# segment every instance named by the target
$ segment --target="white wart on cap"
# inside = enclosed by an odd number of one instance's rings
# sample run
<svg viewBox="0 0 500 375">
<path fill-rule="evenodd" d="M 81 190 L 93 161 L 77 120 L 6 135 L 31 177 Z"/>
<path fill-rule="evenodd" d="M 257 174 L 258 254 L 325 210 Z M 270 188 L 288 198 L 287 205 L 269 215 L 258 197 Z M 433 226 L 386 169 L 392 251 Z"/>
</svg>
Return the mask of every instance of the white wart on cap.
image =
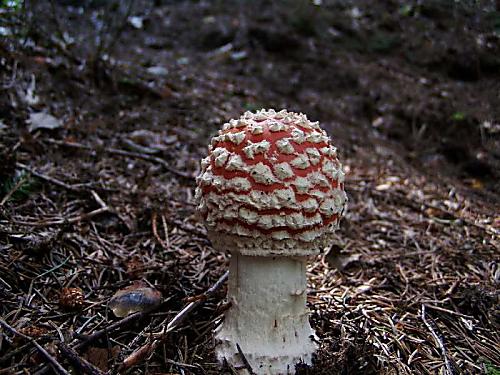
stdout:
<svg viewBox="0 0 500 375">
<path fill-rule="evenodd" d="M 344 174 L 337 158 L 336 151 L 325 131 L 320 128 L 319 123 L 309 121 L 305 115 L 282 110 L 278 112 L 271 110 L 259 110 L 255 113 L 247 112 L 237 120 L 230 120 L 211 141 L 208 155 L 202 162 L 202 172 L 197 181 L 196 197 L 199 211 L 204 218 L 209 236 L 215 247 L 232 249 L 244 255 L 295 255 L 300 256 L 317 254 L 336 230 L 347 201 L 344 189 Z"/>
</svg>

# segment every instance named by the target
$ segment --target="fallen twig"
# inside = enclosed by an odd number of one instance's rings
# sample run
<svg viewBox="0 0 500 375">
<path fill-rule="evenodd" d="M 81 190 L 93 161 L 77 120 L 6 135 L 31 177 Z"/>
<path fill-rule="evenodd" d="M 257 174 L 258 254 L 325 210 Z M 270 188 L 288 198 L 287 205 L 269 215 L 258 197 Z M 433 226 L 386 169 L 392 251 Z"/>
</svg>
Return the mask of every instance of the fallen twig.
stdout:
<svg viewBox="0 0 500 375">
<path fill-rule="evenodd" d="M 227 279 L 229 275 L 229 271 L 226 271 L 215 284 L 211 287 L 204 293 L 201 295 L 204 296 L 196 301 L 190 303 L 175 316 L 168 324 L 166 328 L 165 334 L 177 327 L 187 316 L 190 312 L 196 308 L 197 306 L 210 297 L 222 286 Z"/>
<path fill-rule="evenodd" d="M 35 340 L 32 338 L 19 332 L 8 324 L 4 320 L 0 319 L 0 325 L 12 333 L 25 339 L 32 343 L 43 356 L 47 359 L 54 370 L 58 374 L 65 375 L 69 375 L 69 372 L 51 355 Z"/>
<path fill-rule="evenodd" d="M 172 331 L 180 325 L 189 314 L 193 310 L 204 301 L 213 295 L 224 283 L 227 279 L 230 271 L 226 271 L 213 286 L 212 286 L 204 293 L 202 298 L 188 304 L 167 324 L 165 329 L 162 332 L 152 335 L 157 337 L 152 341 L 147 343 L 124 359 L 121 368 L 124 369 L 128 368 L 142 361 L 151 355 L 155 350 L 166 338 L 168 333 Z"/>
<path fill-rule="evenodd" d="M 39 172 L 28 166 L 19 162 L 16 162 L 16 166 L 27 171 L 34 176 L 54 185 L 61 187 L 69 191 L 78 192 L 85 192 L 89 188 L 93 188 L 99 190 L 110 191 L 114 191 L 117 189 L 112 189 L 101 187 L 97 187 L 95 182 L 81 183 L 70 185 L 53 177 L 47 175 Z"/>
<path fill-rule="evenodd" d="M 422 206 L 428 209 L 436 210 L 451 217 L 455 220 L 460 220 L 465 223 L 469 225 L 473 226 L 484 231 L 488 233 L 499 234 L 499 231 L 492 227 L 486 227 L 475 222 L 462 216 L 460 216 L 448 210 L 433 204 L 427 202 L 409 198 L 401 192 L 389 190 L 384 192 L 374 190 L 370 192 L 376 196 L 380 197 L 387 198 L 387 191 L 394 197 L 400 200 L 403 204 L 420 212 L 422 211 Z"/>
<path fill-rule="evenodd" d="M 183 363 L 177 362 L 167 358 L 165 361 L 166 362 L 173 365 L 177 367 L 189 369 L 198 370 L 200 369 L 200 367 Z"/>
<path fill-rule="evenodd" d="M 26 182 L 27 178 L 25 175 L 23 178 L 19 179 L 19 180 L 14 186 L 4 197 L 0 202 L 0 207 L 4 205 L 17 190 Z"/>
<path fill-rule="evenodd" d="M 169 246 L 168 241 L 167 242 L 166 242 L 159 236 L 157 228 L 157 214 L 154 210 L 151 217 L 152 227 L 152 231 L 154 236 L 160 244 L 165 250 L 169 250 Z M 163 214 L 161 219 L 165 220 Z M 166 232 L 167 237 L 169 232 Z M 167 238 L 167 240 L 168 240 L 168 236 Z"/>
<path fill-rule="evenodd" d="M 38 172 L 30 167 L 24 164 L 17 162 L 16 161 L 16 166 L 27 171 L 34 176 L 39 178 L 47 182 L 51 183 L 55 185 L 63 188 L 70 191 L 80 192 L 83 189 L 72 186 L 55 178 L 54 178 Z"/>
<path fill-rule="evenodd" d="M 453 375 L 454 373 L 448 358 L 445 346 L 443 342 L 439 336 L 434 330 L 431 325 L 427 320 L 425 316 L 425 304 L 422 304 L 421 311 L 421 316 L 422 320 L 427 328 L 430 332 L 439 347 L 444 360 L 446 369 L 446 373 L 449 375 Z"/>
<path fill-rule="evenodd" d="M 67 357 L 68 360 L 76 367 L 84 373 L 92 375 L 104 375 L 104 373 L 99 369 L 83 358 L 80 357 L 76 351 L 72 349 L 64 343 L 58 343 L 58 347 L 62 354 Z"/>
<path fill-rule="evenodd" d="M 142 153 L 128 151 L 107 147 L 100 149 L 103 151 L 115 155 L 126 157 L 130 157 L 144 160 L 152 162 L 159 164 L 168 171 L 177 176 L 185 178 L 185 179 L 194 180 L 193 176 L 187 173 L 179 171 L 176 169 L 171 167 L 168 162 L 161 158 L 154 156 Z M 60 141 L 52 139 L 45 140 L 49 143 L 72 148 L 82 149 L 90 151 L 96 151 L 93 147 L 74 142 L 68 142 Z"/>
<path fill-rule="evenodd" d="M 96 192 L 92 190 L 91 193 L 96 201 L 101 207 L 95 210 L 72 217 L 68 218 L 63 218 L 55 220 L 44 221 L 36 222 L 31 222 L 12 220 L 13 223 L 20 225 L 33 226 L 40 227 L 54 225 L 60 225 L 71 224 L 85 220 L 106 212 L 110 211 L 109 207 Z"/>
<path fill-rule="evenodd" d="M 31 342 L 29 342 L 9 352 L 0 358 L 0 364 L 1 364 L 7 361 L 18 354 L 23 352 L 26 349 L 32 345 Z"/>
<path fill-rule="evenodd" d="M 148 313 L 152 311 L 145 312 L 140 312 L 134 313 L 112 324 L 105 328 L 95 332 L 90 335 L 82 335 L 77 338 L 83 340 L 71 348 L 71 350 L 79 350 L 85 348 L 85 347 L 101 337 L 123 326 L 132 321 L 141 319 L 143 317 Z M 43 367 L 34 375 L 42 375 L 48 372 L 48 367 Z"/>
<path fill-rule="evenodd" d="M 182 222 L 182 221 L 174 219 L 167 219 L 168 222 L 177 227 L 183 231 L 187 233 L 189 233 L 201 238 L 202 239 L 208 241 L 206 238 L 207 235 L 205 231 L 199 229 L 191 225 Z"/>
<path fill-rule="evenodd" d="M 139 320 L 146 315 L 146 312 L 141 312 L 136 312 L 104 328 L 89 335 L 81 335 L 80 339 L 83 339 L 80 343 L 74 346 L 73 349 L 80 349 L 84 347 L 98 339 L 102 336 L 107 334 L 125 325 L 134 320 Z"/>
</svg>

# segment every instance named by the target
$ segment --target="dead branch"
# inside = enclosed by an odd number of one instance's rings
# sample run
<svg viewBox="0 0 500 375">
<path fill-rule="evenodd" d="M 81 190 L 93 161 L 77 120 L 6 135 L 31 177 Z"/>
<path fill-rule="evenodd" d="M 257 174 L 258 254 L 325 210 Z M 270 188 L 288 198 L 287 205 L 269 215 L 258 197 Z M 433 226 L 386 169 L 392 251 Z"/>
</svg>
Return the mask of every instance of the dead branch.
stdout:
<svg viewBox="0 0 500 375">
<path fill-rule="evenodd" d="M 155 335 L 157 338 L 152 341 L 147 343 L 124 359 L 121 368 L 125 369 L 137 364 L 149 357 L 162 342 L 164 342 L 168 334 L 179 326 L 189 314 L 192 311 L 204 301 L 213 295 L 224 283 L 227 279 L 230 271 L 226 271 L 214 285 L 213 285 L 204 293 L 202 298 L 188 304 L 168 323 L 163 331 Z"/>
<path fill-rule="evenodd" d="M 146 314 L 152 311 L 148 311 L 146 312 L 140 312 L 134 313 L 112 324 L 105 328 L 95 332 L 90 335 L 84 335 L 77 337 L 83 341 L 79 343 L 74 346 L 75 347 L 69 349 L 74 351 L 79 350 L 84 348 L 88 345 L 94 342 L 101 337 L 135 320 L 138 320 L 145 316 Z M 48 372 L 48 367 L 44 367 L 38 371 L 35 375 L 42 375 Z"/>
<path fill-rule="evenodd" d="M 62 375 L 69 375 L 69 372 L 51 355 L 35 340 L 32 338 L 19 332 L 8 324 L 2 319 L 0 319 L 0 325 L 12 333 L 32 343 L 43 356 L 48 360 L 50 364 L 53 368 L 56 373 Z"/>
<path fill-rule="evenodd" d="M 45 181 L 55 185 L 63 188 L 67 190 L 76 192 L 80 192 L 83 190 L 80 188 L 78 188 L 61 181 L 57 179 L 38 172 L 30 167 L 26 165 L 19 162 L 16 162 L 16 166 L 27 171 L 34 176 L 39 178 Z"/>
<path fill-rule="evenodd" d="M 63 225 L 76 223 L 81 221 L 86 220 L 103 213 L 111 211 L 109 207 L 96 192 L 92 190 L 91 193 L 96 201 L 100 206 L 98 209 L 72 217 L 68 218 L 63 218 L 55 220 L 44 221 L 36 222 L 30 222 L 13 220 L 14 223 L 21 225 L 40 227 L 55 225 Z"/>
<path fill-rule="evenodd" d="M 89 191 L 84 188 L 89 188 L 96 184 L 91 182 L 89 183 L 82 183 L 70 185 L 53 177 L 47 175 L 39 172 L 32 168 L 26 165 L 16 161 L 16 166 L 27 171 L 34 176 L 54 185 L 61 187 L 69 191 L 76 192 L 82 192 Z M 113 191 L 113 189 L 108 189 L 100 187 L 93 187 L 98 190 Z"/>
<path fill-rule="evenodd" d="M 500 234 L 500 232 L 494 228 L 486 227 L 464 217 L 458 215 L 448 210 L 433 204 L 415 199 L 408 198 L 407 196 L 397 191 L 393 191 L 389 190 L 381 192 L 374 190 L 370 192 L 376 196 L 380 197 L 387 198 L 387 192 L 389 192 L 395 199 L 400 200 L 403 204 L 420 212 L 422 207 L 430 209 L 436 210 L 451 217 L 455 220 L 460 220 L 469 225 L 473 226 L 486 232 L 487 233 L 492 233 L 496 235 Z"/>
<path fill-rule="evenodd" d="M 188 233 L 195 235 L 202 238 L 206 238 L 206 232 L 195 227 L 182 222 L 182 221 L 174 219 L 167 219 L 168 222 L 174 225 L 185 232 Z"/>
<path fill-rule="evenodd" d="M 189 180 L 194 180 L 193 176 L 187 173 L 183 172 L 171 167 L 168 162 L 161 158 L 154 156 L 142 153 L 134 152 L 118 149 L 106 147 L 101 150 L 107 153 L 124 157 L 129 157 L 139 159 L 156 163 L 162 166 L 166 170 L 175 175 Z M 49 143 L 67 147 L 81 149 L 89 151 L 96 151 L 93 147 L 74 142 L 67 142 L 50 139 L 44 140 Z"/>
<path fill-rule="evenodd" d="M 13 350 L 1 357 L 0 358 L 0 364 L 4 363 L 10 359 L 11 358 L 22 352 L 32 345 L 31 341 Z"/>
<path fill-rule="evenodd" d="M 0 202 L 0 207 L 4 205 L 10 198 L 26 181 L 26 176 L 24 176 L 24 177 L 20 179 L 4 197 Z"/>
<path fill-rule="evenodd" d="M 152 231 L 154 236 L 162 247 L 166 250 L 168 250 L 169 246 L 167 242 L 166 242 L 159 236 L 157 228 L 157 214 L 155 210 L 154 212 L 153 210 L 151 219 L 152 227 Z"/>
<path fill-rule="evenodd" d="M 444 360 L 446 369 L 446 373 L 449 375 L 454 375 L 454 373 L 448 358 L 447 352 L 445 346 L 443 342 L 439 336 L 434 330 L 431 325 L 427 320 L 425 314 L 425 304 L 422 304 L 421 311 L 421 318 L 427 328 L 430 332 L 440 349 L 442 356 Z"/>
<path fill-rule="evenodd" d="M 73 349 L 81 349 L 86 346 L 90 344 L 101 337 L 135 320 L 139 320 L 145 316 L 147 312 L 136 312 L 100 330 L 95 332 L 90 335 L 83 335 L 79 338 L 83 340 L 83 341 L 76 345 Z"/>
<path fill-rule="evenodd" d="M 83 358 L 80 357 L 77 352 L 65 344 L 59 342 L 58 347 L 62 354 L 67 357 L 68 360 L 76 367 L 84 373 L 91 375 L 104 375 L 104 373 L 99 369 Z"/>
</svg>

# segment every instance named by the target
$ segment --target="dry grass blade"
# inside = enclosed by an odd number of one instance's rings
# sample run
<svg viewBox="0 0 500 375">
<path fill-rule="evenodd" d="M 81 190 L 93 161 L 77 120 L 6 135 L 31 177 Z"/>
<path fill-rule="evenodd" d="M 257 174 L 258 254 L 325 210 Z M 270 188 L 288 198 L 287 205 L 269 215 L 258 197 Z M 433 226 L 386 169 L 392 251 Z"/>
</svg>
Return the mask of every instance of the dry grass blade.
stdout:
<svg viewBox="0 0 500 375">
<path fill-rule="evenodd" d="M 103 375 L 104 373 L 86 360 L 80 357 L 77 352 L 69 347 L 63 343 L 59 343 L 58 347 L 62 354 L 64 356 L 69 359 L 70 362 L 83 373 L 91 375 Z"/>
</svg>

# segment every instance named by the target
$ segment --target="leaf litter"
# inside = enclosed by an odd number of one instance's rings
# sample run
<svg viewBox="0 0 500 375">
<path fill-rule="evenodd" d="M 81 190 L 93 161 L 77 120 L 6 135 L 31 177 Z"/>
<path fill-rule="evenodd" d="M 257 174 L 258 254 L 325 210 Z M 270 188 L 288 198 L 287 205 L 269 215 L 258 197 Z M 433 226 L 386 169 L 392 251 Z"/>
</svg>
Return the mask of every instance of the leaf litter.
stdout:
<svg viewBox="0 0 500 375">
<path fill-rule="evenodd" d="M 354 8 L 337 4 L 301 5 L 294 13 L 274 5 L 260 8 L 260 15 L 250 18 L 258 4 L 207 8 L 206 4 L 145 5 L 141 10 L 119 1 L 110 34 L 99 38 L 94 23 L 105 24 L 107 8 L 57 6 L 51 16 L 45 8 L 28 8 L 26 20 L 14 13 L 10 30 L 32 21 L 24 46 L 12 38 L 1 45 L 1 131 L 0 200 L 0 367 L 11 373 L 64 373 L 74 368 L 115 373 L 221 374 L 214 357 L 212 334 L 226 308 L 224 285 L 227 255 L 214 252 L 194 212 L 193 183 L 209 139 L 226 120 L 238 116 L 245 108 L 282 107 L 303 112 L 320 121 L 335 140 L 346 169 L 350 208 L 331 250 L 309 262 L 309 304 L 320 347 L 313 368 L 298 368 L 298 374 L 374 374 L 493 373 L 499 369 L 499 218 L 497 150 L 499 114 L 494 104 L 498 42 L 488 28 L 489 7 L 480 9 L 461 4 L 452 10 L 430 2 L 394 13 L 384 5 L 359 1 Z M 21 173 L 39 184 L 35 190 L 18 181 Z M 52 36 L 70 32 L 73 44 L 62 43 Z M 429 41 L 420 24 L 431 26 L 437 36 Z M 110 313 L 114 295 L 122 318 Z M 205 17 L 212 20 L 193 27 L 193 21 Z M 464 36 L 453 30 L 468 22 Z M 478 38 L 487 42 L 465 51 Z M 394 43 L 393 29 L 405 43 Z M 18 97 L 31 88 L 29 101 Z M 71 28 L 57 20 L 72 20 Z M 245 59 L 231 57 L 238 50 Z M 148 72 L 147 66 L 166 69 Z M 441 40 L 453 47 L 442 48 Z"/>
</svg>

